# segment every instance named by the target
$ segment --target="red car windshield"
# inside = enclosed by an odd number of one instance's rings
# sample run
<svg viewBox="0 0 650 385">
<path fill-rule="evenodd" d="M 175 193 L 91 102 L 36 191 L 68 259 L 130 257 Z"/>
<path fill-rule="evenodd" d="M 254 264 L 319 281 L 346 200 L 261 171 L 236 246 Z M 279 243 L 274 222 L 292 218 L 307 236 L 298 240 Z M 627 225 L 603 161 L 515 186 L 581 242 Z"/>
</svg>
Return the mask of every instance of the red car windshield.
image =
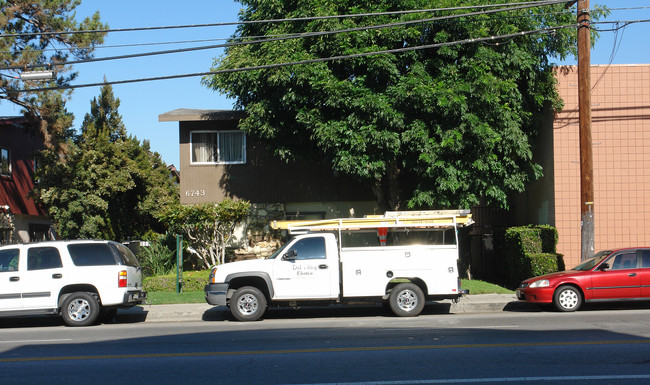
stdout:
<svg viewBox="0 0 650 385">
<path fill-rule="evenodd" d="M 594 257 L 588 260 L 573 268 L 572 270 L 584 271 L 591 270 L 611 254 L 613 252 L 610 250 L 604 250 L 606 251 L 601 251 L 597 253 Z"/>
</svg>

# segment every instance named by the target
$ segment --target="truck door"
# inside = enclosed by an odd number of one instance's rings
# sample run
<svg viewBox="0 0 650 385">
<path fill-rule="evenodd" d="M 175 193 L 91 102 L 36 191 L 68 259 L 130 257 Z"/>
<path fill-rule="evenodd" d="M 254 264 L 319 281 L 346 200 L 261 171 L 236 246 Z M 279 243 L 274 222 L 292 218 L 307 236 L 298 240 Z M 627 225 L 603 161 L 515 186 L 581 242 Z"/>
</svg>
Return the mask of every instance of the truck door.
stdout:
<svg viewBox="0 0 650 385">
<path fill-rule="evenodd" d="M 332 259 L 327 258 L 325 237 L 319 235 L 298 238 L 289 245 L 284 253 L 276 258 L 273 269 L 273 277 L 274 299 L 327 299 L 332 297 L 332 274 L 337 271 L 336 266 L 330 266 Z"/>
<path fill-rule="evenodd" d="M 21 274 L 22 293 L 23 301 L 23 307 L 31 309 L 48 308 L 53 308 L 57 307 L 58 294 L 64 280 L 64 276 L 61 257 L 59 251 L 56 247 L 29 247 L 27 254 L 27 270 Z"/>
<path fill-rule="evenodd" d="M 20 310 L 22 306 L 21 297 L 21 290 L 22 286 L 20 280 L 19 268 L 20 248 L 10 248 L 6 249 L 0 250 L 0 311 Z"/>
</svg>

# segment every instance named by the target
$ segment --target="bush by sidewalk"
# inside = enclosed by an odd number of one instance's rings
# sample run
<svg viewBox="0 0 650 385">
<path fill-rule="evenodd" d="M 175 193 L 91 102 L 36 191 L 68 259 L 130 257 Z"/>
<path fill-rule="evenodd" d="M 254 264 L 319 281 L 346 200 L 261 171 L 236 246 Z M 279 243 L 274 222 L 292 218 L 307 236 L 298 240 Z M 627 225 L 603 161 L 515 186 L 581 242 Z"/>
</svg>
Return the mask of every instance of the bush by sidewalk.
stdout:
<svg viewBox="0 0 650 385">
<path fill-rule="evenodd" d="M 172 275 L 167 275 L 148 277 L 143 280 L 143 286 L 145 290 L 149 292 L 176 292 L 177 288 L 176 281 L 177 276 L 174 274 Z M 182 291 L 185 292 L 202 291 L 207 282 L 210 271 L 208 270 L 202 270 L 198 271 L 191 271 L 183 272 L 182 277 Z"/>
</svg>

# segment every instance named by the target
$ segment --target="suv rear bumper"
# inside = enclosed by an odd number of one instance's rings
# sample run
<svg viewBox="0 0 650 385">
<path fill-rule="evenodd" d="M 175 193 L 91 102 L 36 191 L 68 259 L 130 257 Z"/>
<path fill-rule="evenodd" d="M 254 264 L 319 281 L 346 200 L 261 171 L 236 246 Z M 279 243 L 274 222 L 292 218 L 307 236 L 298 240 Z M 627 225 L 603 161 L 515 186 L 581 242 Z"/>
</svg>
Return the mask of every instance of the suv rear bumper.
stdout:
<svg viewBox="0 0 650 385">
<path fill-rule="evenodd" d="M 146 300 L 147 298 L 147 292 L 141 291 L 131 291 L 124 294 L 123 305 L 128 306 L 132 306 L 140 304 Z"/>
<path fill-rule="evenodd" d="M 205 298 L 207 303 L 212 305 L 219 306 L 226 306 L 227 302 L 227 298 L 226 298 L 229 285 L 228 283 L 213 283 L 205 286 L 204 290 L 205 292 Z"/>
</svg>

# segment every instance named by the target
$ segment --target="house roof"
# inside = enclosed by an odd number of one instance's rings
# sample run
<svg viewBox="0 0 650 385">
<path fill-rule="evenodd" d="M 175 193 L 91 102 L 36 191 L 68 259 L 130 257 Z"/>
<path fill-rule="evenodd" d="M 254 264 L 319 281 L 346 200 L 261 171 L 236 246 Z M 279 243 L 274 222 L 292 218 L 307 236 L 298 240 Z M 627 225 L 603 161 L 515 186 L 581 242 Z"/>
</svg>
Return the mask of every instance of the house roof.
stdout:
<svg viewBox="0 0 650 385">
<path fill-rule="evenodd" d="M 26 118 L 22 116 L 18 116 L 4 117 L 0 116 L 0 125 L 18 125 L 23 124 L 27 122 Z"/>
<path fill-rule="evenodd" d="M 240 119 L 246 115 L 246 112 L 242 111 L 228 110 L 195 109 L 190 109 L 180 108 L 159 115 L 158 118 L 159 122 L 188 121 L 220 120 L 236 120 Z"/>
</svg>

